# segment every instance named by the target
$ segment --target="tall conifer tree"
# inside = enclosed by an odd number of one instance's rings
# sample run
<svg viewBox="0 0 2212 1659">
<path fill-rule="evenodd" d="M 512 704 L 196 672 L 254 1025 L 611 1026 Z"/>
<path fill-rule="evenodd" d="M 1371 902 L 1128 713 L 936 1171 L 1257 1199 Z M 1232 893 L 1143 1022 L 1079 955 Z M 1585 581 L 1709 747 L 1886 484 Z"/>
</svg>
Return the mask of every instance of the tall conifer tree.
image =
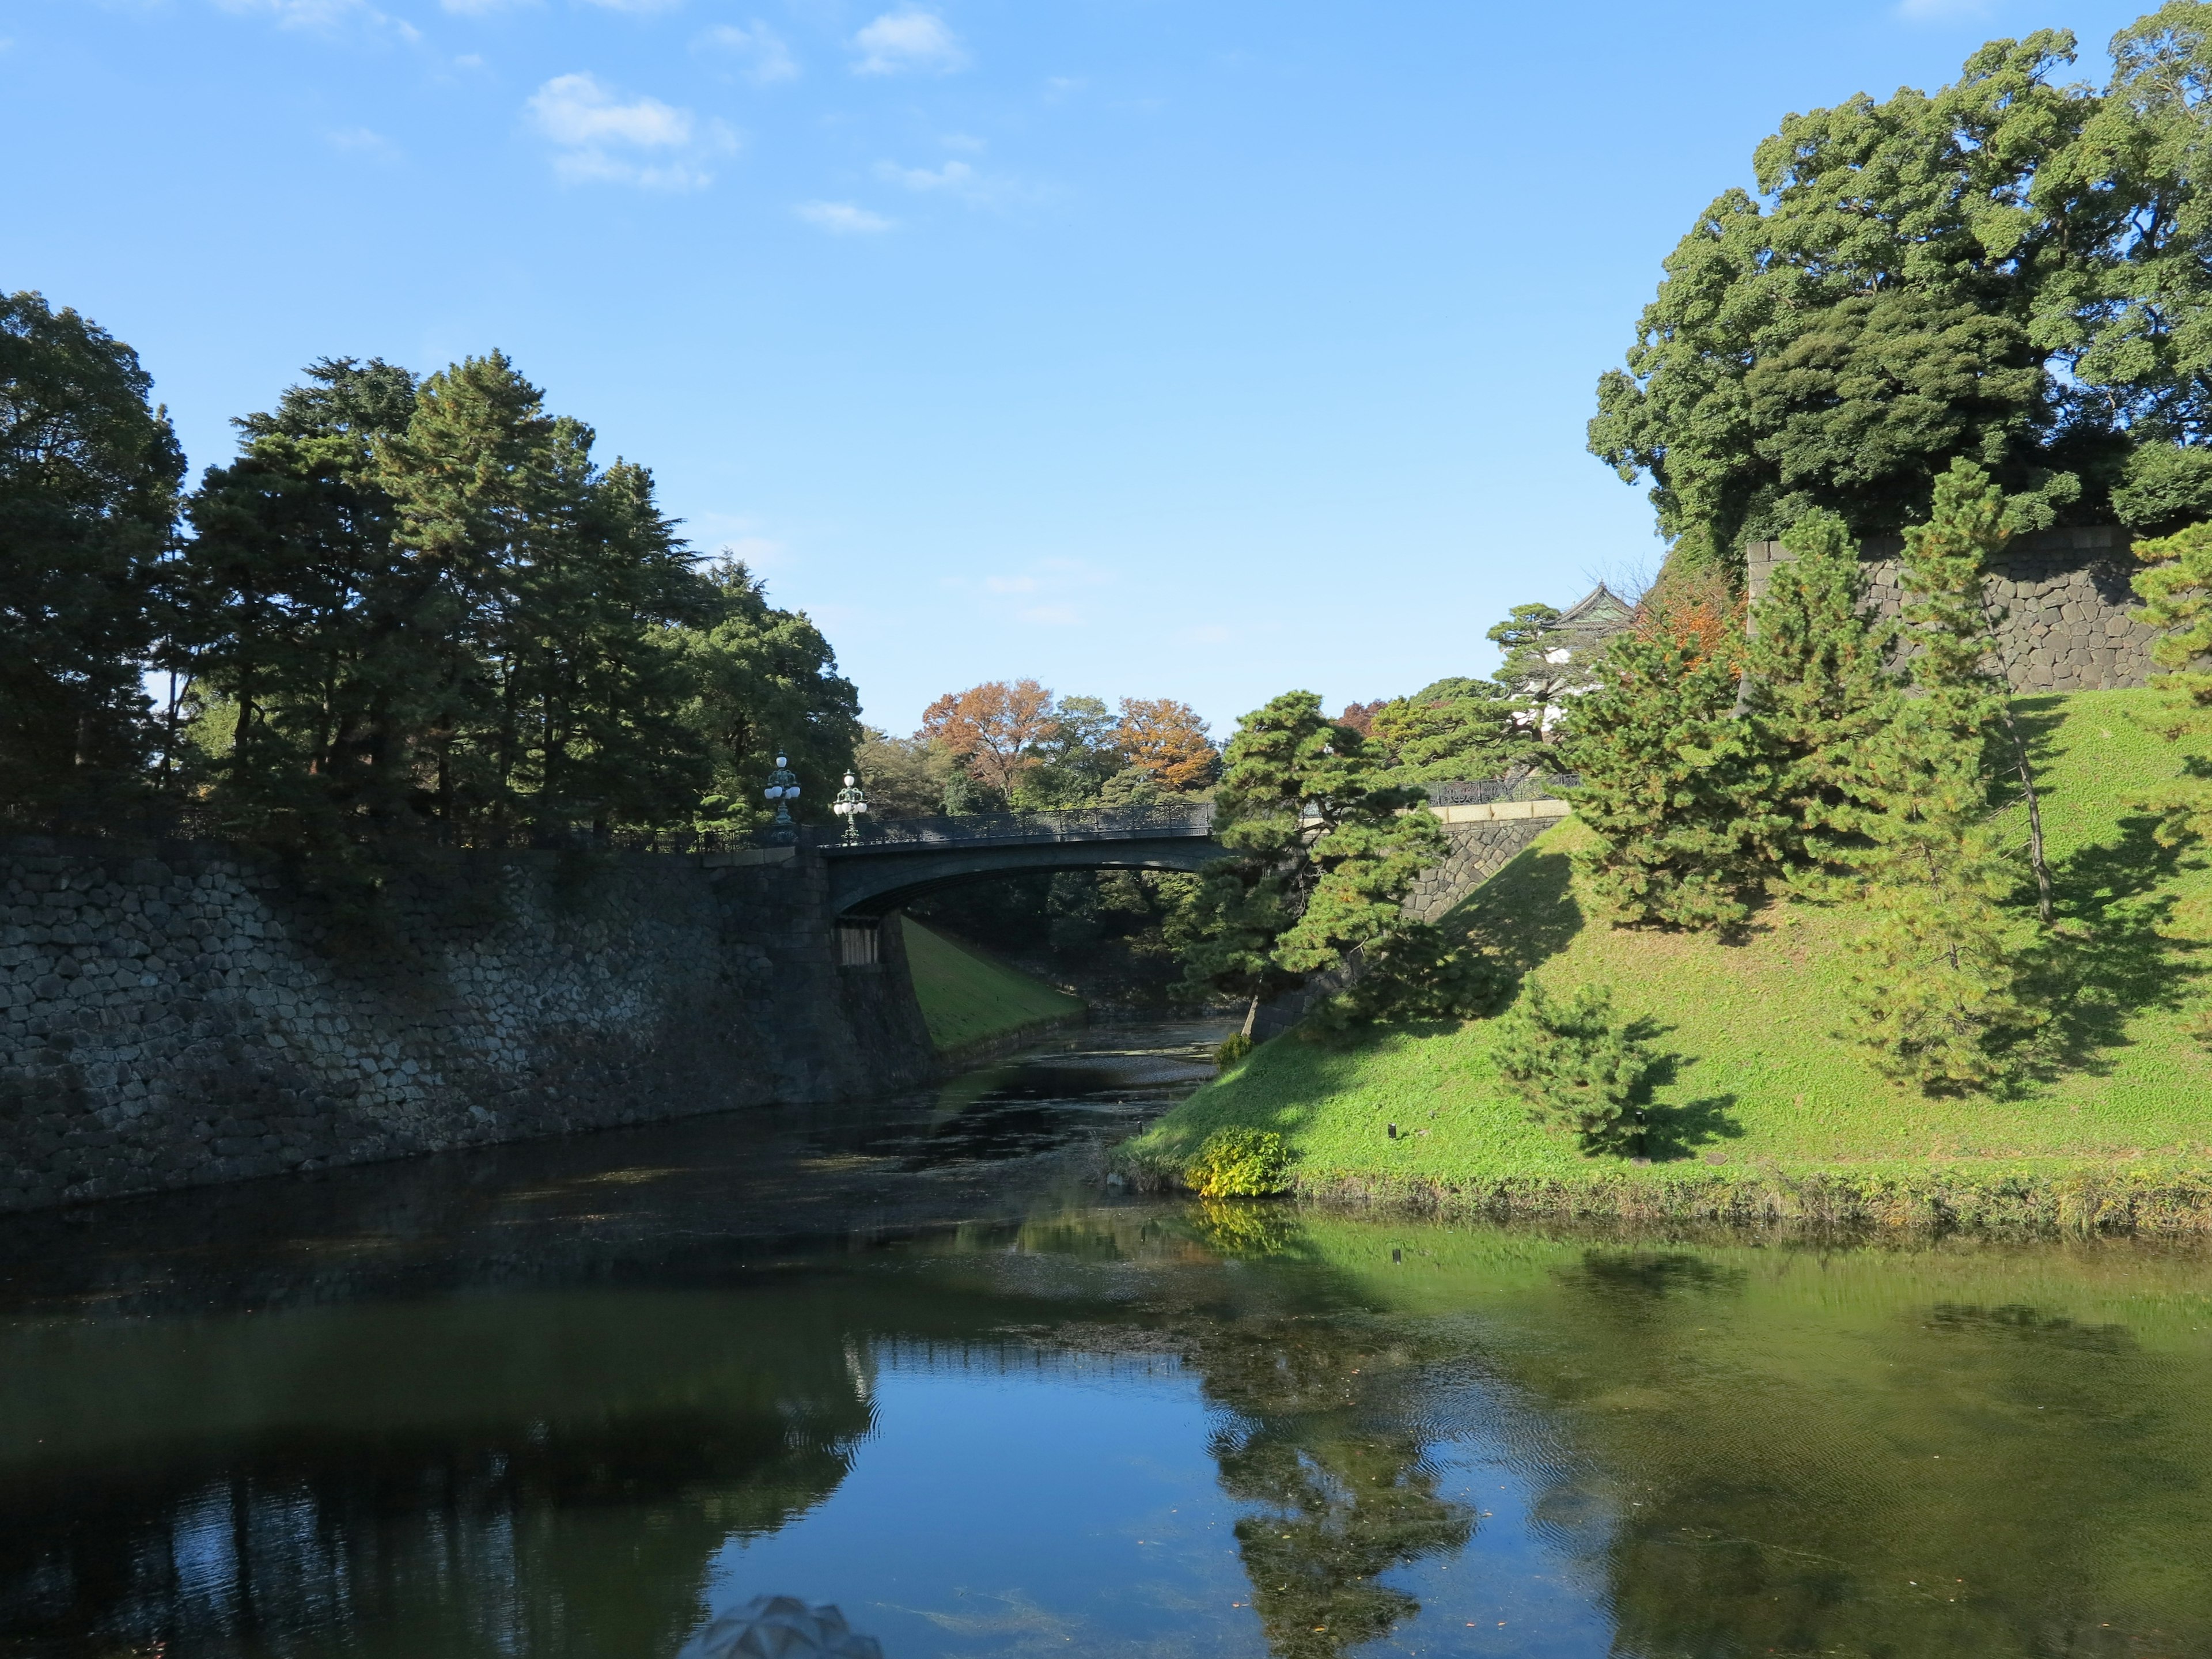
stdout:
<svg viewBox="0 0 2212 1659">
<path fill-rule="evenodd" d="M 1840 517 L 1817 512 L 1798 521 L 1783 539 L 1796 558 L 1778 567 L 1755 610 L 1747 656 L 1748 703 L 1754 744 L 1767 761 L 1779 823 L 1767 854 L 1774 861 L 1817 876 L 1839 874 L 1867 847 L 1881 794 L 1868 760 L 1893 708 L 1899 682 L 1887 665 L 1898 633 L 1894 624 L 1871 624 L 1862 613 L 1864 588 L 1856 548 Z"/>
<path fill-rule="evenodd" d="M 1570 716 L 1566 756 L 1582 780 L 1572 793 L 1577 817 L 1595 833 L 1595 845 L 1576 856 L 1593 893 L 1620 923 L 1704 928 L 1735 927 L 1747 919 L 1768 869 L 1765 849 L 1782 839 L 1784 825 L 1771 803 L 1771 774 L 1746 722 L 1732 718 L 1742 664 L 1738 638 L 1673 623 L 1662 597 L 1636 630 L 1616 639 L 1595 666 L 1599 685 L 1575 701 Z"/>
<path fill-rule="evenodd" d="M 1990 824 L 1991 781 L 1984 760 L 1988 743 L 2005 716 L 2005 690 L 1984 671 L 1989 635 L 1980 590 L 1987 553 L 2002 540 L 2002 497 L 1980 467 L 1960 461 L 1938 481 L 1929 521 L 1908 532 L 1904 565 L 1914 695 L 1896 700 L 1867 758 L 1886 808 L 1874 826 L 1876 845 L 1866 893 L 1871 927 L 1860 941 L 1853 987 L 1856 1028 L 1893 1074 L 1932 1089 L 1972 1090 L 1998 1085 L 2016 1072 L 2020 1043 L 2040 1022 L 2027 993 L 2025 965 L 2002 903 L 2017 886 L 2017 870 L 2001 851 Z"/>
</svg>

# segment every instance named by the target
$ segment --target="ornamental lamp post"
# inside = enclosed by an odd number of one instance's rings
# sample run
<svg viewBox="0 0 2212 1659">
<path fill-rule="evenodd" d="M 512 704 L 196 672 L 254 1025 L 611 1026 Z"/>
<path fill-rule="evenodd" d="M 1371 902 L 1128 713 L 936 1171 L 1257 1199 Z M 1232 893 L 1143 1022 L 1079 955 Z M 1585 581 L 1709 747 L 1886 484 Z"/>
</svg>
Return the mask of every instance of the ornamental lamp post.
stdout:
<svg viewBox="0 0 2212 1659">
<path fill-rule="evenodd" d="M 844 775 L 843 787 L 834 798 L 830 811 L 845 819 L 845 829 L 842 838 L 847 844 L 858 842 L 860 816 L 870 810 L 861 788 L 858 787 L 854 775 L 848 771 Z"/>
<path fill-rule="evenodd" d="M 764 797 L 776 804 L 776 814 L 768 838 L 769 844 L 781 846 L 796 844 L 797 828 L 790 816 L 789 803 L 797 799 L 801 793 L 797 777 L 788 768 L 787 756 L 780 752 L 776 757 L 776 765 L 763 792 Z"/>
</svg>

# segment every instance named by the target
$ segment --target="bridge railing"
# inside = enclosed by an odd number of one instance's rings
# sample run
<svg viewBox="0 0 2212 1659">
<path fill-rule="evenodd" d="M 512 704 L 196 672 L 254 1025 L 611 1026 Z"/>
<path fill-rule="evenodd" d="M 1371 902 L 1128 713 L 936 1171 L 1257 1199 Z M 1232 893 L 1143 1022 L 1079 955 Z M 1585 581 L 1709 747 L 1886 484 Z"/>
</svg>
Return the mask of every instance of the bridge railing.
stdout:
<svg viewBox="0 0 2212 1659">
<path fill-rule="evenodd" d="M 1572 773 L 1530 773 L 1501 781 L 1431 782 L 1422 786 L 1431 805 L 1474 805 L 1559 798 L 1559 791 L 1579 785 L 1579 775 Z"/>
<path fill-rule="evenodd" d="M 827 853 L 917 848 L 1003 844 L 1030 844 L 1163 837 L 1203 837 L 1212 833 L 1212 807 L 1209 802 L 1166 806 L 1091 809 L 1039 813 L 994 813 L 875 821 L 862 818 L 856 840 L 846 841 L 842 826 L 808 825 L 800 831 L 801 843 Z"/>
</svg>

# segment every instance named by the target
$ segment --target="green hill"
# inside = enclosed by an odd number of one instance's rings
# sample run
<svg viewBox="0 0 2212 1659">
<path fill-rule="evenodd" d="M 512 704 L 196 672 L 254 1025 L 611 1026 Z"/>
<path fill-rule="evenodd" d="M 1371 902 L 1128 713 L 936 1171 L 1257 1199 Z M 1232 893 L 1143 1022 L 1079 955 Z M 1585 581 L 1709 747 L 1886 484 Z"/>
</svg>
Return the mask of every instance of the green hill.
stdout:
<svg viewBox="0 0 2212 1659">
<path fill-rule="evenodd" d="M 908 917 L 902 919 L 904 947 L 916 994 L 933 1043 L 941 1055 L 1082 1014 L 1086 1005 L 973 949 L 933 932 Z"/>
<path fill-rule="evenodd" d="M 1855 914 L 1789 901 L 1769 905 L 1746 941 L 1612 928 L 1587 917 L 1568 855 L 1587 831 L 1571 819 L 1544 836 L 1455 915 L 1553 989 L 1608 981 L 1625 1012 L 1656 1020 L 1675 1065 L 1654 1097 L 1659 1121 L 1650 1166 L 1579 1154 L 1570 1137 L 1534 1124 L 1490 1064 L 1491 1022 L 1397 1030 L 1341 1045 L 1297 1030 L 1263 1047 L 1124 1149 L 1124 1161 L 1140 1174 L 1169 1175 L 1216 1126 L 1244 1123 L 1284 1133 L 1299 1191 L 1382 1194 L 1498 1212 L 1575 1212 L 2212 1226 L 2212 1050 L 2195 1032 L 2212 988 L 2197 983 L 2212 961 L 2212 860 L 2159 848 L 2130 799 L 2180 772 L 2182 754 L 2155 730 L 2160 699 L 2130 690 L 2021 700 L 2015 710 L 2034 732 L 2061 921 L 2081 931 L 2081 983 L 2060 1010 L 2058 1059 L 2017 1098 L 1931 1098 L 1881 1078 L 1840 1030 Z"/>
</svg>

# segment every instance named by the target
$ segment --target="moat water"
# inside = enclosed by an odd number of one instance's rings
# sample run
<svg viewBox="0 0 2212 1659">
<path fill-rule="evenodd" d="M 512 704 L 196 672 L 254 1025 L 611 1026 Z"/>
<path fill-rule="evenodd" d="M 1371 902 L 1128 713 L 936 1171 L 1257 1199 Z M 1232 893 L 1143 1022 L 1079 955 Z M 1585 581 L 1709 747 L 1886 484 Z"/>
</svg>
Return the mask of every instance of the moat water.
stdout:
<svg viewBox="0 0 2212 1659">
<path fill-rule="evenodd" d="M 769 1592 L 835 1602 L 893 1659 L 958 1655 L 2120 1656 L 2212 1654 L 2212 1255 L 2159 1243 L 1870 1243 L 1474 1226 L 1105 1194 L 1097 1148 L 1205 1077 L 1210 1027 L 1110 1028 L 918 1097 L 769 1121 L 727 1117 L 0 1222 L 0 1656 L 669 1659 L 713 1613 Z"/>
</svg>

